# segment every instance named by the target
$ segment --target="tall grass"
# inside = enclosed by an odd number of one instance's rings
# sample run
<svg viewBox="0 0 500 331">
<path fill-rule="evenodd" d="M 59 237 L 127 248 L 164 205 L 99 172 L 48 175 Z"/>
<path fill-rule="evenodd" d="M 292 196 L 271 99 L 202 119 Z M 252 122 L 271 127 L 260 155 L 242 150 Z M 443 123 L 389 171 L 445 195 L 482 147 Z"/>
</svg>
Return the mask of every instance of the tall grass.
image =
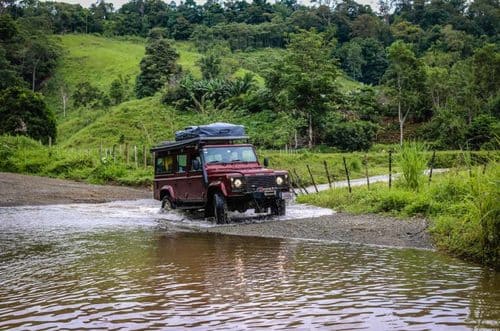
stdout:
<svg viewBox="0 0 500 331">
<path fill-rule="evenodd" d="M 410 189 L 418 191 L 424 179 L 424 171 L 427 165 L 426 150 L 425 146 L 421 143 L 417 142 L 408 142 L 403 144 L 397 156 L 397 162 L 402 172 L 402 179 L 405 186 Z"/>
<path fill-rule="evenodd" d="M 471 173 L 470 184 L 470 209 L 467 217 L 473 222 L 480 223 L 482 232 L 481 235 L 481 245 L 483 249 L 482 255 L 485 261 L 490 261 L 496 264 L 500 264 L 500 168 L 498 165 L 487 172 L 483 173 L 482 169 L 476 169 Z"/>
<path fill-rule="evenodd" d="M 381 213 L 403 218 L 418 216 L 430 219 L 430 231 L 437 247 L 452 254 L 483 263 L 500 269 L 500 164 L 493 160 L 485 166 L 472 166 L 471 171 L 454 169 L 448 173 L 435 176 L 431 185 L 421 185 L 418 192 L 406 186 L 400 185 L 389 189 L 385 183 L 371 185 L 370 190 L 366 188 L 355 188 L 350 195 L 345 187 L 304 196 L 299 196 L 297 201 L 355 213 Z"/>
</svg>

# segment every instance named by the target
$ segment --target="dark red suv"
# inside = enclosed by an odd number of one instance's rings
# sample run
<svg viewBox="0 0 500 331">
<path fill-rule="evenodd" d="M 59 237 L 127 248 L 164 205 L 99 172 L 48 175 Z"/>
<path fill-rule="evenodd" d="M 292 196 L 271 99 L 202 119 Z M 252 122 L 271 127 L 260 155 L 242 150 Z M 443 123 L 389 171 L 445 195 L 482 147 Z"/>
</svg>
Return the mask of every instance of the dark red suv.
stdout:
<svg viewBox="0 0 500 331">
<path fill-rule="evenodd" d="M 166 209 L 204 209 L 207 217 L 214 217 L 217 223 L 229 223 L 228 211 L 235 211 L 244 212 L 248 209 L 254 208 L 256 213 L 265 213 L 270 209 L 273 215 L 284 215 L 286 210 L 285 199 L 290 197 L 289 177 L 287 171 L 282 171 L 267 169 L 268 161 L 264 160 L 264 168 L 258 161 L 254 147 L 250 144 L 241 142 L 248 141 L 248 137 L 244 135 L 244 128 L 241 126 L 223 123 L 215 123 L 210 125 L 195 127 L 191 127 L 176 133 L 176 142 L 166 142 L 152 149 L 155 163 L 154 198 L 162 201 L 162 207 Z"/>
</svg>

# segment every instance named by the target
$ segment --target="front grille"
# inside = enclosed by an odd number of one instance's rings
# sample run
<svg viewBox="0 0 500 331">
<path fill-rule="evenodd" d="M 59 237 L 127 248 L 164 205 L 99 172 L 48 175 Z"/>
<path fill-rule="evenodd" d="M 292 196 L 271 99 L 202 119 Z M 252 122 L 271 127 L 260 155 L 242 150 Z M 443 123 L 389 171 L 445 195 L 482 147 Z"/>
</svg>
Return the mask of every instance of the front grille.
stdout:
<svg viewBox="0 0 500 331">
<path fill-rule="evenodd" d="M 249 176 L 251 177 L 246 177 L 247 189 L 251 191 L 253 191 L 260 187 L 265 188 L 274 187 L 276 186 L 275 181 L 275 176 Z"/>
</svg>

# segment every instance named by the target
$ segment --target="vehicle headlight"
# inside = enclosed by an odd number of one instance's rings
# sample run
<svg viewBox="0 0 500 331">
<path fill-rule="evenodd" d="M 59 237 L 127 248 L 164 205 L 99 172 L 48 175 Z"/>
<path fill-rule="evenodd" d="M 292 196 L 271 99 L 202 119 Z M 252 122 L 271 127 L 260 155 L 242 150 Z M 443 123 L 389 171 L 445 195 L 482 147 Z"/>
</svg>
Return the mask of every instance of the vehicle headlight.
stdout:
<svg viewBox="0 0 500 331">
<path fill-rule="evenodd" d="M 243 178 L 230 178 L 231 183 L 231 187 L 234 189 L 239 189 L 243 187 L 243 182 L 244 184 Z"/>
<path fill-rule="evenodd" d="M 284 182 L 284 178 L 281 176 L 277 176 L 276 179 L 276 184 L 279 186 L 283 184 Z"/>
<path fill-rule="evenodd" d="M 233 182 L 233 186 L 236 188 L 241 188 L 243 183 L 241 179 L 235 179 Z"/>
</svg>

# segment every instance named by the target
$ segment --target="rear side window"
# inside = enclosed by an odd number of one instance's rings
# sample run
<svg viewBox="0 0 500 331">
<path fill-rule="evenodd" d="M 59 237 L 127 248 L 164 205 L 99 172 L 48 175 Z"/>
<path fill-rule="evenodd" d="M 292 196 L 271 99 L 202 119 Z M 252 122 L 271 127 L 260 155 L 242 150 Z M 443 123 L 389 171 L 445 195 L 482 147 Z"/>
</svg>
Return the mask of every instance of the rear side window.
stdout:
<svg viewBox="0 0 500 331">
<path fill-rule="evenodd" d="M 177 172 L 180 173 L 186 172 L 187 166 L 187 155 L 183 154 L 177 156 L 177 163 L 178 167 Z"/>
<path fill-rule="evenodd" d="M 156 160 L 155 169 L 157 174 L 163 174 L 174 173 L 174 156 L 172 155 L 165 155 L 163 156 L 159 156 Z"/>
</svg>

